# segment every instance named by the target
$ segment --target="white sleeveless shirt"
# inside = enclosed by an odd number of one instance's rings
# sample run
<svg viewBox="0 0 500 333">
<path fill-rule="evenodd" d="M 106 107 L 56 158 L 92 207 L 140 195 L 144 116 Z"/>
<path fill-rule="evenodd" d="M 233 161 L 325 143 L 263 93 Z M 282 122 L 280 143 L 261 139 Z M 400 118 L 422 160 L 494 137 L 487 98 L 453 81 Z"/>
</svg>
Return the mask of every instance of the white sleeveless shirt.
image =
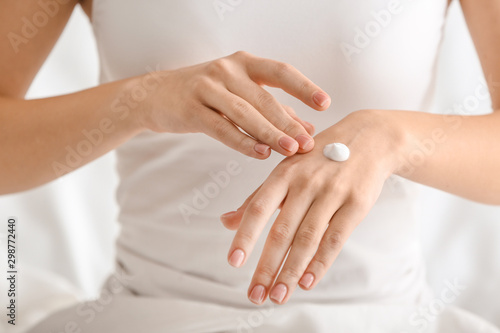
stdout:
<svg viewBox="0 0 500 333">
<path fill-rule="evenodd" d="M 426 0 L 403 2 L 381 0 L 373 1 L 244 1 L 222 2 L 192 0 L 143 2 L 130 0 L 95 0 L 93 21 L 102 67 L 102 83 L 141 74 L 156 68 L 170 70 L 219 58 L 240 50 L 292 64 L 332 96 L 332 108 L 322 113 L 315 111 L 283 93 L 275 93 L 280 102 L 293 106 L 299 116 L 315 125 L 319 133 L 351 112 L 363 108 L 415 110 L 427 111 L 430 102 L 436 61 L 445 16 L 446 0 Z M 246 291 L 260 254 L 257 249 L 243 268 L 235 269 L 227 264 L 227 253 L 234 233 L 225 230 L 219 220 L 220 214 L 237 208 L 263 181 L 282 158 L 276 153 L 268 161 L 254 161 L 202 134 L 161 134 L 145 132 L 118 148 L 118 169 L 121 179 L 118 194 L 122 231 L 118 241 L 118 261 L 138 277 L 131 287 L 138 293 L 158 296 L 175 294 L 190 299 L 202 299 L 217 303 L 247 305 Z M 414 208 L 417 185 L 395 178 L 386 184 L 373 210 L 351 237 L 333 266 L 318 286 L 312 291 L 295 293 L 290 301 L 360 301 L 401 299 L 414 300 L 422 290 L 423 278 Z M 256 248 L 261 249 L 267 234 L 267 229 Z"/>
<path fill-rule="evenodd" d="M 119 321 L 102 318 L 93 324 L 91 332 L 120 329 L 125 331 L 134 325 L 129 313 L 143 314 L 141 331 L 154 332 L 211 332 L 231 330 L 273 331 L 303 332 L 328 331 L 332 328 L 354 332 L 393 332 L 396 326 L 405 331 L 410 313 L 398 309 L 420 305 L 428 299 L 415 215 L 418 185 L 394 176 L 387 181 L 375 206 L 349 239 L 338 258 L 321 282 L 311 291 L 296 290 L 287 305 L 275 307 L 268 301 L 264 307 L 256 307 L 247 300 L 247 290 L 272 220 L 244 267 L 236 269 L 227 264 L 227 255 L 234 233 L 224 229 L 219 220 L 220 214 L 237 208 L 266 178 L 283 157 L 276 153 L 266 161 L 252 160 L 203 134 L 160 134 L 145 131 L 117 149 L 120 183 L 117 193 L 120 210 L 119 221 L 122 227 L 117 243 L 117 266 L 128 274 L 127 288 L 135 298 L 113 303 L 109 311 L 120 317 Z M 320 1 L 276 0 L 93 0 L 93 25 L 101 61 L 101 83 L 109 82 L 145 73 L 153 69 L 171 70 L 219 58 L 240 50 L 292 64 L 332 96 L 332 106 L 326 112 L 317 112 L 277 89 L 270 89 L 281 103 L 292 106 L 301 118 L 314 124 L 318 132 L 334 124 L 351 112 L 361 109 L 391 109 L 428 111 L 432 97 L 436 62 L 444 24 L 447 0 L 342 0 Z M 261 313 L 262 325 L 256 325 L 249 319 L 256 309 L 272 308 L 273 315 L 267 317 Z M 123 103 L 114 107 L 132 108 Z"/>
</svg>

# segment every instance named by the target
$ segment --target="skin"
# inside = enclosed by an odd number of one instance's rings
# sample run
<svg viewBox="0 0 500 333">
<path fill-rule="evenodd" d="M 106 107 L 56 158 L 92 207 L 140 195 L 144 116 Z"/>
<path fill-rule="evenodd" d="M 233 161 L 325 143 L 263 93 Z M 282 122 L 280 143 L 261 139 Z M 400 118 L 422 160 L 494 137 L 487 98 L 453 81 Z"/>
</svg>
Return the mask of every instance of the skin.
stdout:
<svg viewBox="0 0 500 333">
<path fill-rule="evenodd" d="M 286 156 L 309 152 L 314 148 L 313 126 L 297 117 L 291 108 L 280 104 L 263 86 L 279 87 L 317 111 L 328 109 L 331 100 L 328 95 L 291 65 L 241 52 L 201 64 L 175 70 L 160 71 L 105 84 L 77 93 L 42 99 L 24 100 L 26 91 L 60 35 L 78 1 L 72 0 L 58 7 L 57 11 L 31 38 L 22 38 L 23 25 L 42 10 L 37 2 L 0 1 L 0 35 L 8 37 L 0 39 L 0 105 L 0 175 L 7 175 L 0 178 L 0 194 L 22 191 L 44 184 L 101 156 L 145 130 L 174 133 L 204 133 L 246 155 L 259 159 L 269 158 L 272 149 Z M 88 138 L 88 133 L 94 133 L 95 143 L 91 148 L 82 145 Z M 82 3 L 85 13 L 91 13 L 91 2 Z M 69 151 L 78 150 L 85 152 L 71 159 Z M 147 93 L 137 97 L 138 88 Z M 12 42 L 12 33 L 20 37 Z"/>
<path fill-rule="evenodd" d="M 316 286 L 331 266 L 354 229 L 363 220 L 378 198 L 385 180 L 393 174 L 473 200 L 487 204 L 500 205 L 500 129 L 500 92 L 496 81 L 500 80 L 500 63 L 497 58 L 500 53 L 500 2 L 484 0 L 462 0 L 461 4 L 488 83 L 494 113 L 480 116 L 440 115 L 417 112 L 393 110 L 361 110 L 353 113 L 315 137 L 316 146 L 310 153 L 285 158 L 274 170 L 267 179 L 245 202 L 237 211 L 227 213 L 220 218 L 227 228 L 237 231 L 228 254 L 229 263 L 237 267 L 244 265 L 265 225 L 276 210 L 281 209 L 270 231 L 248 290 L 248 297 L 254 304 L 262 304 L 268 297 L 276 304 L 286 304 L 297 286 L 309 291 Z M 340 163 L 329 160 L 322 155 L 322 147 L 333 142 L 342 142 L 351 149 L 350 160 Z M 280 268 L 288 251 L 288 256 L 280 272 Z M 416 163 L 415 154 L 419 154 L 420 158 Z"/>
<path fill-rule="evenodd" d="M 283 106 L 261 89 L 261 85 L 280 87 L 316 110 L 326 110 L 331 102 L 327 95 L 290 65 L 240 52 L 225 58 L 187 68 L 150 74 L 114 82 L 73 94 L 29 101 L 24 99 L 27 89 L 60 35 L 78 1 L 72 0 L 60 7 L 58 13 L 26 43 L 20 44 L 17 53 L 7 38 L 0 39 L 0 111 L 0 175 L 0 194 L 16 192 L 37 186 L 61 176 L 54 169 L 53 162 L 65 163 L 66 147 L 75 147 L 84 139 L 83 130 L 100 128 L 103 119 L 109 119 L 114 127 L 91 152 L 69 169 L 75 169 L 101 156 L 146 129 L 178 133 L 202 132 L 247 155 L 261 159 L 268 157 L 270 148 L 288 156 L 238 210 L 221 218 L 228 228 L 238 230 L 229 253 L 241 248 L 245 257 L 229 262 L 241 266 L 249 255 L 266 222 L 276 209 L 282 209 L 270 233 L 249 289 L 249 299 L 260 305 L 268 296 L 273 285 L 284 285 L 284 298 L 280 301 L 276 292 L 273 302 L 285 304 L 298 284 L 305 290 L 313 289 L 332 264 L 352 230 L 359 224 L 377 199 L 384 181 L 393 173 L 418 182 L 485 203 L 500 204 L 500 179 L 496 177 L 500 163 L 499 132 L 500 112 L 485 116 L 466 117 L 456 116 L 443 117 L 416 112 L 380 110 L 363 110 L 355 112 L 315 137 L 315 145 L 307 147 L 298 135 L 310 138 L 314 130 L 311 125 L 297 118 L 291 109 Z M 500 4 L 486 0 L 462 0 L 462 6 L 487 78 L 500 76 L 498 62 L 500 30 Z M 5 1 L 0 3 L 0 35 L 21 31 L 23 17 L 32 17 L 40 9 L 36 3 Z M 431 137 L 434 129 L 442 129 L 448 135 L 419 166 L 408 163 L 409 157 L 418 147 L 418 143 Z M 352 150 L 351 158 L 341 164 L 330 161 L 322 156 L 321 150 L 324 145 L 335 141 L 346 143 Z M 139 103 L 131 97 L 135 88 L 146 83 L 150 87 L 147 98 Z M 500 94 L 491 80 L 489 86 L 494 110 L 500 109 Z M 112 108 L 116 100 L 133 105 L 125 116 Z M 81 1 L 82 8 L 90 16 L 92 1 Z M 291 246 L 291 252 L 280 275 L 277 270 Z M 234 122 L 252 136 L 245 137 L 233 126 Z M 292 147 L 286 151 L 280 144 L 280 140 L 288 140 Z M 253 288 L 259 285 L 264 289 L 262 295 L 253 294 Z M 257 120 L 261 126 L 252 126 L 250 119 Z M 322 101 L 314 98 L 318 93 L 323 95 Z M 474 161 L 468 157 L 472 154 L 478 157 Z M 214 92 L 219 98 L 210 99 Z M 259 133 L 257 127 L 267 129 Z"/>
</svg>

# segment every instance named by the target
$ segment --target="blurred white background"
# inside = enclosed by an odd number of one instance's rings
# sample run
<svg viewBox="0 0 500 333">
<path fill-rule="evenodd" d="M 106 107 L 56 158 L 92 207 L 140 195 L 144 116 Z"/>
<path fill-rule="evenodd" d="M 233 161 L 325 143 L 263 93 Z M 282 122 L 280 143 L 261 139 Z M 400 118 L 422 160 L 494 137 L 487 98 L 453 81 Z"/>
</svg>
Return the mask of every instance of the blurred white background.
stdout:
<svg viewBox="0 0 500 333">
<path fill-rule="evenodd" d="M 114 198 L 114 190 L 117 183 L 112 153 L 97 161 L 48 185 L 23 193 L 0 197 L 0 221 L 6 221 L 8 216 L 16 216 L 18 220 L 18 257 L 20 262 L 19 303 L 20 324 L 26 324 L 43 316 L 44 312 L 83 298 L 95 297 L 104 279 L 113 268 L 114 239 L 118 231 L 116 220 L 117 208 Z M 500 286 L 497 282 L 500 276 L 500 208 L 473 203 L 429 188 L 424 188 L 421 214 L 424 251 L 428 264 L 429 282 L 438 295 L 443 288 L 446 280 L 452 281 L 457 279 L 468 287 L 457 299 L 454 304 L 476 313 L 500 326 L 500 307 L 494 295 L 500 295 Z M 96 85 L 98 81 L 98 58 L 89 21 L 78 7 L 55 48 L 30 89 L 28 98 L 46 97 L 80 90 Z M 435 112 L 443 112 L 473 93 L 483 75 L 457 2 L 451 8 L 440 62 Z M 491 110 L 489 101 L 485 101 L 474 113 L 485 113 Z M 5 241 L 3 237 L 1 255 L 5 258 Z M 2 222 L 2 236 L 5 237 L 6 223 Z M 6 259 L 2 259 L 0 265 L 3 272 Z M 3 291 L 0 300 L 5 304 Z"/>
</svg>

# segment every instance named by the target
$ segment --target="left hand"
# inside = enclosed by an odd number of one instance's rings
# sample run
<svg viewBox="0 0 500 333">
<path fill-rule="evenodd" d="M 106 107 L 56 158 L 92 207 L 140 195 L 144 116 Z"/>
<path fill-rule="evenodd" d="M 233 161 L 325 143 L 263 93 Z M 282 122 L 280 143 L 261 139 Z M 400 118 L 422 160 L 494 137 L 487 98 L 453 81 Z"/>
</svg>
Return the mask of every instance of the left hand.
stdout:
<svg viewBox="0 0 500 333">
<path fill-rule="evenodd" d="M 226 227 L 237 232 L 230 248 L 228 259 L 231 265 L 239 267 L 245 263 L 265 225 L 276 210 L 282 208 L 270 231 L 248 291 L 248 297 L 254 304 L 261 304 L 269 296 L 274 303 L 285 304 L 298 284 L 305 290 L 310 290 L 320 281 L 332 264 L 355 227 L 362 221 L 377 199 L 385 181 L 398 167 L 400 144 L 404 137 L 384 119 L 384 111 L 364 110 L 353 113 L 315 137 L 316 146 L 311 152 L 286 158 L 276 167 L 267 179 L 245 202 L 236 212 L 224 214 L 221 219 Z M 322 151 L 325 144 L 340 142 L 350 147 L 351 155 L 346 162 L 335 162 L 324 157 Z M 290 248 L 289 254 L 278 276 L 279 269 Z"/>
</svg>

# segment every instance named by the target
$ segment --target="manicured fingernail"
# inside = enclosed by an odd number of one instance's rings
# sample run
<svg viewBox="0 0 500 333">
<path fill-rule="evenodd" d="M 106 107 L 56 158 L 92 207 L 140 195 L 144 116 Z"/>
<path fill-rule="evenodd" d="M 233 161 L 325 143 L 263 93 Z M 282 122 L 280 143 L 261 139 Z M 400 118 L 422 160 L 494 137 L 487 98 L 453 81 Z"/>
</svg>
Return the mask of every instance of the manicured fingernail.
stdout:
<svg viewBox="0 0 500 333">
<path fill-rule="evenodd" d="M 264 155 L 268 155 L 267 154 L 270 149 L 269 145 L 258 143 L 254 146 L 254 150 L 260 154 Z"/>
<path fill-rule="evenodd" d="M 299 283 L 299 284 L 305 288 L 309 288 L 312 284 L 314 280 L 314 278 L 313 274 L 309 273 L 305 273 L 307 274 L 304 274 Z"/>
<path fill-rule="evenodd" d="M 322 107 L 328 102 L 329 98 L 327 95 L 321 92 L 317 92 L 313 95 L 313 99 L 316 104 L 321 107 Z"/>
<path fill-rule="evenodd" d="M 305 150 L 309 150 L 313 148 L 314 144 L 314 140 L 311 138 L 305 135 L 299 135 L 296 137 L 296 141 L 299 143 L 299 147 L 300 147 Z"/>
<path fill-rule="evenodd" d="M 286 295 L 287 291 L 287 287 L 284 284 L 280 283 L 273 288 L 270 294 L 270 298 L 279 303 L 281 303 L 284 299 Z"/>
<path fill-rule="evenodd" d="M 284 149 L 290 152 L 292 152 L 298 149 L 298 143 L 294 140 L 286 136 L 279 139 L 279 145 Z"/>
<path fill-rule="evenodd" d="M 234 215 L 236 212 L 237 211 L 232 211 L 227 213 L 226 213 L 220 216 L 221 219 L 225 219 L 230 217 Z"/>
<path fill-rule="evenodd" d="M 259 304 L 263 301 L 265 293 L 265 288 L 261 285 L 256 285 L 252 290 L 250 294 L 249 299 L 254 303 Z"/>
<path fill-rule="evenodd" d="M 235 267 L 240 267 L 244 259 L 245 255 L 243 251 L 239 249 L 235 249 L 229 259 L 229 264 Z"/>
</svg>

